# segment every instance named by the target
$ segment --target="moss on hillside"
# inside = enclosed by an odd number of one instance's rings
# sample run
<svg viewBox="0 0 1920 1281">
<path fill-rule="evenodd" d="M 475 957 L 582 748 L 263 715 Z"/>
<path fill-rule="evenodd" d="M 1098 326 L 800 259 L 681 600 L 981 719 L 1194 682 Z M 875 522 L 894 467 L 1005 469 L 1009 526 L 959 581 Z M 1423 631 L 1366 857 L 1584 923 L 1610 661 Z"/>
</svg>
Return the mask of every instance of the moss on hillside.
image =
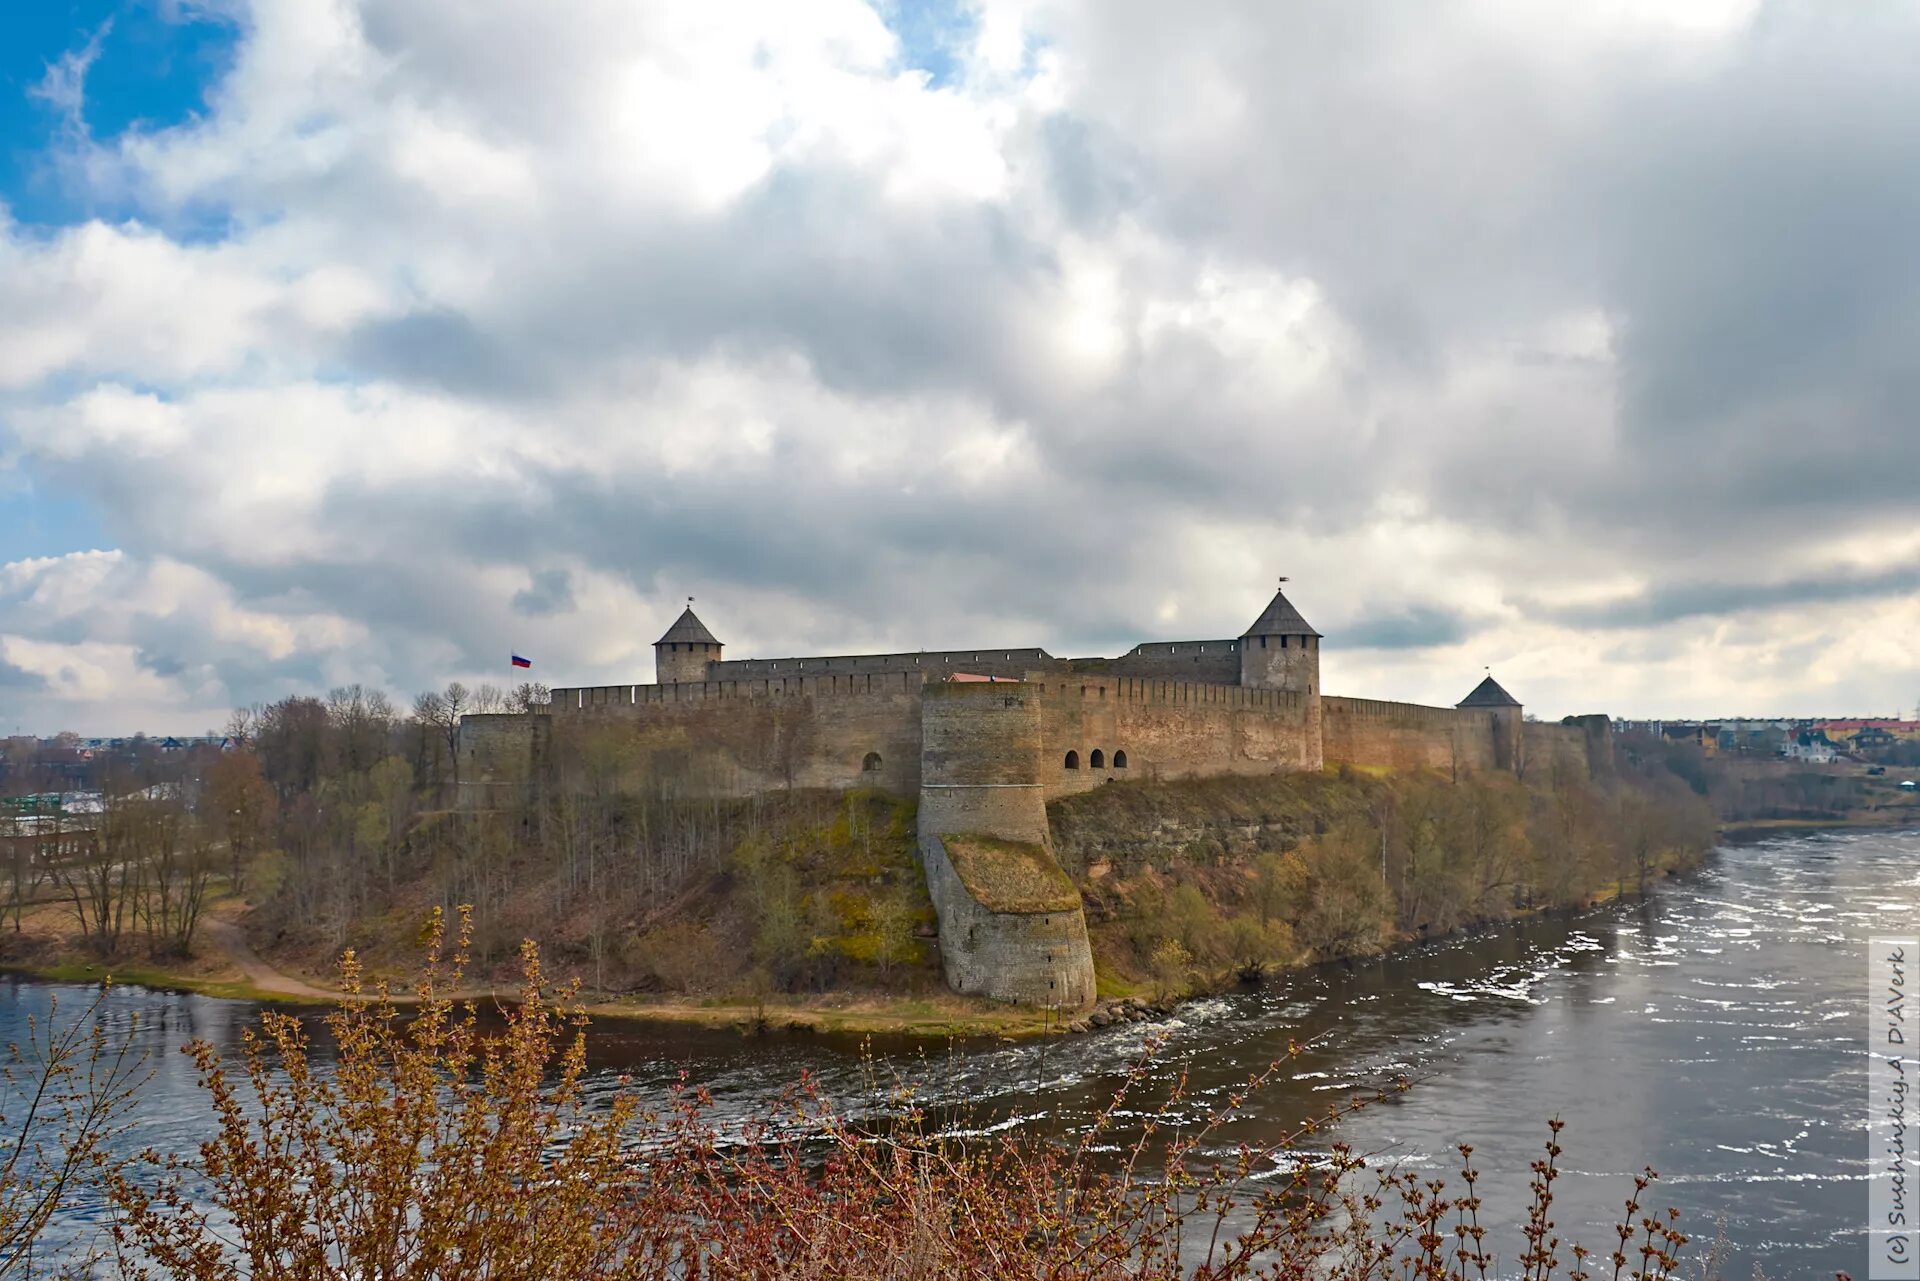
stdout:
<svg viewBox="0 0 1920 1281">
<path fill-rule="evenodd" d="M 1524 783 L 1507 775 L 1368 774 L 1352 769 L 1319 773 L 1148 783 L 1127 781 L 1058 800 L 1048 807 L 1056 854 L 1084 895 L 1097 966 L 1106 987 L 1181 988 L 1303 961 L 1375 953 L 1398 940 L 1430 936 L 1547 907 L 1576 905 L 1636 889 L 1699 856 L 1713 837 L 1712 816 L 1680 780 L 1662 770 L 1630 774 L 1613 785 Z"/>
<path fill-rule="evenodd" d="M 970 896 L 992 911 L 1029 914 L 1068 911 L 1080 907 L 1080 893 L 1043 846 L 966 833 L 943 837 L 944 849 Z"/>
</svg>

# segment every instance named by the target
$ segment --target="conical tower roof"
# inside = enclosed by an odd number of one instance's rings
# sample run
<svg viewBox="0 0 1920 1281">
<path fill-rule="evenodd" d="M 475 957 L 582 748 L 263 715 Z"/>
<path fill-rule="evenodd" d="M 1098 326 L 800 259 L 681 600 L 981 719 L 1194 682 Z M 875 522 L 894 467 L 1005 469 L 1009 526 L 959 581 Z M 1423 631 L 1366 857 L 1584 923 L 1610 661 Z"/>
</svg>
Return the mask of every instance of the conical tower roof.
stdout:
<svg viewBox="0 0 1920 1281">
<path fill-rule="evenodd" d="M 1320 636 L 1286 598 L 1283 591 L 1277 590 L 1275 595 L 1255 622 L 1243 633 L 1243 637 L 1291 635 L 1301 635 Z"/>
<path fill-rule="evenodd" d="M 715 645 L 721 644 L 695 614 L 689 605 L 656 644 L 679 643 L 701 643 Z"/>
<path fill-rule="evenodd" d="M 1518 707 L 1522 705 L 1489 675 L 1456 707 L 1464 708 L 1477 707 Z"/>
</svg>

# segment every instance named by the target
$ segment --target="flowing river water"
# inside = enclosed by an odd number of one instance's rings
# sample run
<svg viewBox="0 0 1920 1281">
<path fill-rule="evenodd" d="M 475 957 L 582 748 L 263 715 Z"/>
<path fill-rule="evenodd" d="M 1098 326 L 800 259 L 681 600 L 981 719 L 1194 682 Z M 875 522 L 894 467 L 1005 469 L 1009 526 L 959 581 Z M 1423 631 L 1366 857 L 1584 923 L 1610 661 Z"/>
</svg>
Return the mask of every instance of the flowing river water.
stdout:
<svg viewBox="0 0 1920 1281">
<path fill-rule="evenodd" d="M 1675 1206 L 1698 1244 L 1723 1232 L 1730 1254 L 1719 1275 L 1745 1280 L 1759 1264 L 1771 1278 L 1865 1273 L 1866 939 L 1920 926 L 1920 832 L 1803 834 L 1722 848 L 1698 871 L 1658 886 L 1647 899 L 1440 941 L 1355 967 L 1325 966 L 1231 995 L 1194 1001 L 1159 1021 L 1041 1042 L 934 1045 L 810 1036 L 743 1037 L 737 1033 L 654 1025 L 596 1025 L 592 1054 L 604 1085 L 623 1072 L 641 1089 L 665 1091 L 682 1073 L 710 1088 L 723 1117 L 743 1116 L 811 1072 L 823 1092 L 856 1113 L 886 1106 L 874 1077 L 912 1081 L 920 1099 L 956 1126 L 1069 1133 L 1089 1123 L 1152 1036 L 1162 1042 L 1151 1072 L 1158 1086 L 1187 1073 L 1195 1119 L 1297 1041 L 1306 1047 L 1220 1136 L 1220 1147 L 1269 1139 L 1358 1086 L 1406 1073 L 1414 1088 L 1341 1122 L 1339 1136 L 1362 1152 L 1451 1178 L 1458 1141 L 1472 1141 L 1488 1219 L 1514 1225 L 1525 1210 L 1528 1162 L 1539 1155 L 1550 1116 L 1565 1120 L 1557 1232 L 1604 1250 L 1633 1173 L 1650 1164 L 1661 1174 L 1650 1203 Z M 210 1114 L 179 1044 L 200 1036 L 230 1048 L 258 1011 L 248 1003 L 127 988 L 112 993 L 110 1018 L 138 1013 L 154 1076 L 141 1094 L 128 1144 L 185 1150 L 209 1133 Z M 19 981 L 0 989 L 0 1040 L 20 1039 L 24 1019 L 58 995 L 68 1010 L 92 998 L 90 990 Z M 1521 1247 L 1515 1226 L 1492 1235 L 1507 1276 Z M 65 1218 L 62 1236 L 98 1223 L 98 1207 L 82 1206 Z"/>
</svg>

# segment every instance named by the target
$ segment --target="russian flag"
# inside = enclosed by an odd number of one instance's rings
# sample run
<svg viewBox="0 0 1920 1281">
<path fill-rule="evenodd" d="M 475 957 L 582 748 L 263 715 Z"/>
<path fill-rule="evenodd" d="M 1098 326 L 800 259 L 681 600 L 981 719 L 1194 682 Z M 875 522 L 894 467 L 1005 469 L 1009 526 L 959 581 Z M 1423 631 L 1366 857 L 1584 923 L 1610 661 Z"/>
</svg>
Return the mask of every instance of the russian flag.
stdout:
<svg viewBox="0 0 1920 1281">
<path fill-rule="evenodd" d="M 532 664 L 530 660 L 517 654 L 511 654 L 511 665 L 516 668 L 530 668 Z"/>
</svg>

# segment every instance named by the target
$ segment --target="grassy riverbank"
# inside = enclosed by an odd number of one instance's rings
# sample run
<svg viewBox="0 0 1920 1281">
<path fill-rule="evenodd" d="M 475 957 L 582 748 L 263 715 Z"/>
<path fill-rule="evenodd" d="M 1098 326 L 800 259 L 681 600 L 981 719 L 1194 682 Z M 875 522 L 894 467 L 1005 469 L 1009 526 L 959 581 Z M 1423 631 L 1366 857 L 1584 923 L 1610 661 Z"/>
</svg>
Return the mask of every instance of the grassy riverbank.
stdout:
<svg viewBox="0 0 1920 1281">
<path fill-rule="evenodd" d="M 586 993 L 586 1010 L 596 1021 L 662 1022 L 759 1032 L 900 1036 L 931 1038 L 1034 1035 L 1050 1030 L 1058 1021 L 1045 1013 L 939 992 L 915 995 L 849 991 L 801 995 L 679 997 Z M 237 949 L 220 925 L 244 919 L 253 909 L 230 895 L 219 902 L 191 957 L 160 959 L 130 955 L 103 960 L 69 935 L 71 908 L 47 903 L 26 912 L 23 931 L 9 936 L 0 951 L 0 971 L 57 983 L 97 984 L 108 981 L 220 998 L 297 1007 L 332 1006 L 341 994 L 331 975 L 293 973 L 278 969 L 243 945 Z M 512 998 L 508 985 L 491 984 L 464 988 L 460 995 L 484 1003 Z"/>
<path fill-rule="evenodd" d="M 391 885 L 338 912 L 278 851 L 255 859 L 242 896 L 217 886 L 187 959 L 129 954 L 101 961 L 72 937 L 71 907 L 43 902 L 0 947 L 0 966 L 45 977 L 89 982 L 104 978 L 242 999 L 307 1003 L 331 1000 L 338 955 L 351 947 L 371 977 L 401 979 L 413 965 L 420 921 L 485 872 L 486 892 L 475 896 L 474 997 L 506 991 L 519 938 L 539 939 L 555 976 L 580 979 L 595 1017 L 765 1030 L 937 1037 L 1036 1035 L 1056 1025 L 1047 1014 L 954 995 L 943 986 L 931 912 L 914 858 L 912 802 L 878 793 L 798 794 L 732 803 L 643 804 L 637 821 L 675 833 L 684 871 L 650 879 L 644 860 L 583 866 L 512 845 L 502 815 L 427 814 L 389 859 Z M 1054 803 L 1050 813 L 1060 860 L 1087 908 L 1101 996 L 1177 997 L 1315 961 L 1366 955 L 1480 924 L 1637 891 L 1695 857 L 1711 841 L 1712 821 L 1686 787 L 1663 773 L 1634 774 L 1603 790 L 1587 782 L 1330 771 L 1321 774 L 1114 785 Z M 630 812 L 607 820 L 615 832 L 636 821 Z"/>
</svg>

